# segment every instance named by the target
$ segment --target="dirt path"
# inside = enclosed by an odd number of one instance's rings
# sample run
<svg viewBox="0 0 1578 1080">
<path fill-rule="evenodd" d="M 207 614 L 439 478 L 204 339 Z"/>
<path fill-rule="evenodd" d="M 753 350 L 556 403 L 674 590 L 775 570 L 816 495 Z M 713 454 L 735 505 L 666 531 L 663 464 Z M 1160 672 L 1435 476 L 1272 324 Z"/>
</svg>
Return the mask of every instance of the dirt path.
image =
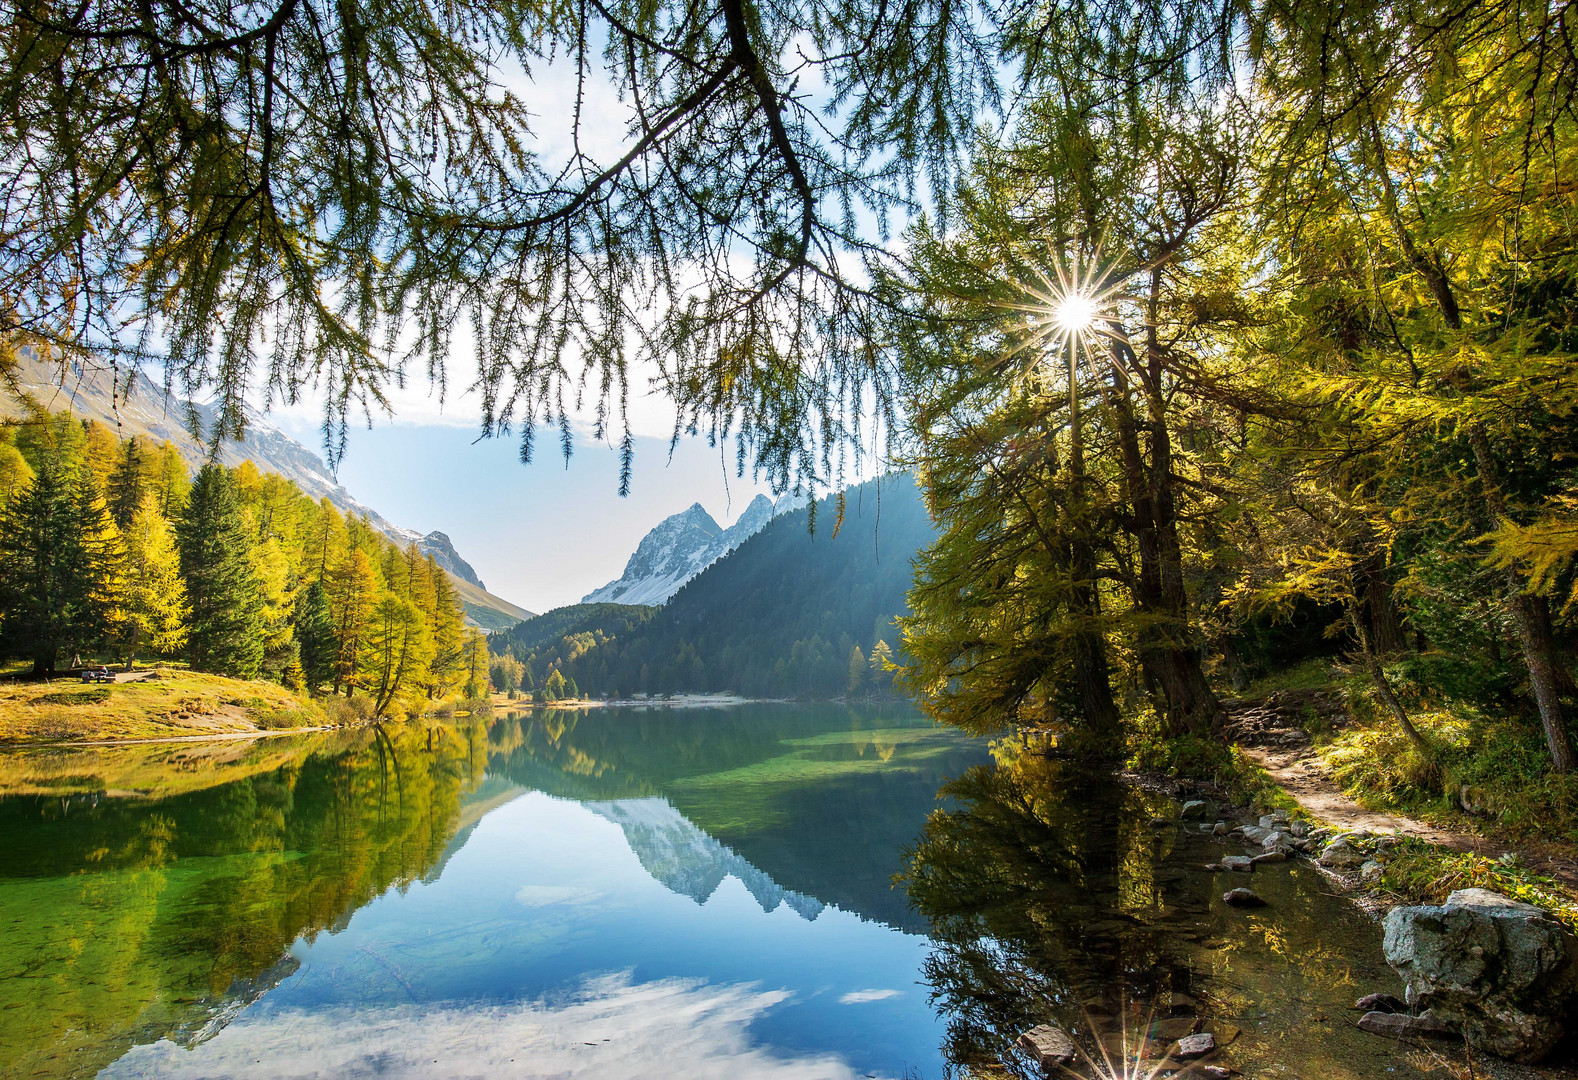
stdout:
<svg viewBox="0 0 1578 1080">
<path fill-rule="evenodd" d="M 1578 888 L 1578 867 L 1567 855 L 1544 850 L 1540 844 L 1520 844 L 1516 849 L 1477 835 L 1443 828 L 1398 815 L 1366 809 L 1341 791 L 1313 750 L 1299 722 L 1310 708 L 1322 709 L 1326 706 L 1318 694 L 1292 692 L 1272 695 L 1263 701 L 1235 703 L 1228 733 L 1246 754 L 1263 767 L 1307 812 L 1330 824 L 1344 829 L 1403 834 L 1453 850 L 1495 858 L 1511 852 L 1536 871 Z"/>
</svg>

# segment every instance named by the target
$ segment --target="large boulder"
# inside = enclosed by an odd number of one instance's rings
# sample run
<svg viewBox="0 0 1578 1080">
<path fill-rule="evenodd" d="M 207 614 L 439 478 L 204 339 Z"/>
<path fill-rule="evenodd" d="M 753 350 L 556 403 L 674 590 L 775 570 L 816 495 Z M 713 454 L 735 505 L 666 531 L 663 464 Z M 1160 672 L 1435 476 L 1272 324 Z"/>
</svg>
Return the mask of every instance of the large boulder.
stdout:
<svg viewBox="0 0 1578 1080">
<path fill-rule="evenodd" d="M 1405 980 L 1408 1003 L 1458 1027 L 1471 1046 L 1522 1063 L 1539 1062 L 1559 1043 L 1568 1029 L 1578 985 L 1578 940 L 1543 910 L 1479 888 L 1453 892 L 1444 905 L 1398 906 L 1386 915 L 1383 949 L 1387 961 Z"/>
</svg>

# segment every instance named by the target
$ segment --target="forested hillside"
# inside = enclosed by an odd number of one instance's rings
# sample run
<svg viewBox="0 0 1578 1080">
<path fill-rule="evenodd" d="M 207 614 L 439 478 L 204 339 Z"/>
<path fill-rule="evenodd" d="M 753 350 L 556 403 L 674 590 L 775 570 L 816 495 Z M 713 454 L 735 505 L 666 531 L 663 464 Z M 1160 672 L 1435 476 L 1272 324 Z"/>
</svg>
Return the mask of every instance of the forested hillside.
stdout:
<svg viewBox="0 0 1578 1080">
<path fill-rule="evenodd" d="M 815 530 L 810 529 L 808 508 L 784 514 L 684 586 L 660 609 L 607 605 L 579 605 L 549 613 L 489 639 L 492 653 L 512 656 L 522 664 L 518 686 L 542 689 L 557 671 L 555 691 L 573 684 L 583 693 L 601 696 L 641 693 L 728 692 L 761 697 L 891 694 L 891 677 L 884 667 L 899 639 L 892 620 L 905 612 L 914 555 L 935 536 L 914 481 L 903 473 L 848 490 L 841 522 L 836 496 L 818 503 Z"/>
<path fill-rule="evenodd" d="M 481 633 L 464 626 L 462 602 L 448 573 L 413 543 L 400 547 L 362 518 L 345 519 L 326 497 L 315 501 L 292 482 L 244 461 L 234 469 L 210 461 L 190 479 L 177 447 L 133 438 L 122 441 L 107 426 L 61 412 L 0 426 L 0 657 L 30 660 L 34 675 L 47 676 L 79 658 L 124 662 L 160 658 L 186 661 L 193 669 L 246 679 L 264 678 L 297 690 L 362 695 L 372 716 L 417 714 L 446 697 L 479 695 L 485 690 L 487 655 Z"/>
</svg>

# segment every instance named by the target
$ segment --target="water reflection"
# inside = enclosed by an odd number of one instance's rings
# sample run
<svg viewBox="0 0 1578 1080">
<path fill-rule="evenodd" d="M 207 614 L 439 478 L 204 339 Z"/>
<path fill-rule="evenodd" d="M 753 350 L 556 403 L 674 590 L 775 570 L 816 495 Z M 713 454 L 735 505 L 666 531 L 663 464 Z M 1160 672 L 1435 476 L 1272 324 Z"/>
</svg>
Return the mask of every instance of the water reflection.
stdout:
<svg viewBox="0 0 1578 1080">
<path fill-rule="evenodd" d="M 88 1075 L 133 1043 L 163 1036 L 187 1044 L 210 1030 L 219 1003 L 251 1000 L 293 969 L 281 954 L 294 941 L 340 925 L 352 912 L 389 887 L 405 887 L 431 869 L 452 834 L 460 797 L 482 775 L 484 738 L 479 725 L 439 731 L 397 727 L 303 740 L 290 747 L 268 747 L 268 770 L 207 789 L 194 789 L 153 802 L 93 796 L 0 798 L 0 830 L 7 838 L 0 900 L 0 1075 Z M 6 761 L 11 770 L 33 776 L 28 761 Z"/>
<path fill-rule="evenodd" d="M 957 803 L 931 817 L 912 852 L 904 882 L 937 943 L 924 969 L 940 1014 L 947 1018 L 944 1057 L 963 1074 L 1041 1075 L 1014 1040 L 1032 1026 L 1054 1021 L 1075 1034 L 1093 1055 L 1127 1044 L 1157 1057 L 1197 1019 L 1225 1045 L 1224 1061 L 1249 1076 L 1309 1075 L 1337 1079 L 1421 1074 L 1406 1047 L 1356 1031 L 1349 1008 L 1357 996 L 1396 984 L 1379 959 L 1379 928 L 1344 899 L 1326 894 L 1314 870 L 1294 863 L 1259 867 L 1251 883 L 1270 906 L 1249 912 L 1224 906 L 1220 893 L 1246 880 L 1203 870 L 1224 851 L 1191 825 L 1153 826 L 1153 819 L 1171 814 L 1169 801 L 1114 778 L 1036 756 L 1007 756 L 999 766 L 975 768 L 944 788 Z"/>
<path fill-rule="evenodd" d="M 896 1074 L 909 1064 L 937 1074 L 935 1022 L 914 984 L 927 942 L 893 929 L 922 923 L 888 882 L 943 780 L 982 758 L 979 747 L 906 716 L 782 708 L 703 713 L 554 713 L 440 727 L 404 726 L 239 744 L 0 755 L 0 825 L 9 836 L 0 881 L 0 1076 L 249 1075 L 354 1075 L 358 1070 L 411 1075 L 493 1074 L 505 1047 L 531 1058 L 530 1074 L 805 1075 Z M 564 1033 L 605 1025 L 622 1030 L 618 1045 L 584 1047 Z"/>
</svg>

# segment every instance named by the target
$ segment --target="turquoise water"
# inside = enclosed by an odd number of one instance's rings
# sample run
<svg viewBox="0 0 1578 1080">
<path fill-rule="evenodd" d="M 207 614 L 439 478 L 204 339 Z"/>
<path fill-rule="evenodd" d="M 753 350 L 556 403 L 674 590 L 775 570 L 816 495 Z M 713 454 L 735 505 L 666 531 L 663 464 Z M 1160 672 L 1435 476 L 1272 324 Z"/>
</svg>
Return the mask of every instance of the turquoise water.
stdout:
<svg viewBox="0 0 1578 1080">
<path fill-rule="evenodd" d="M 964 738 L 907 713 L 766 704 L 719 709 L 558 712 L 226 743 L 0 753 L 0 1077 L 503 1077 L 844 1078 L 1038 1075 L 1014 1041 L 1028 1026 L 1057 1021 L 1095 1051 L 1136 1052 L 1138 1036 L 1203 1025 L 1227 1045 L 1221 1060 L 1250 1077 L 1364 1078 L 1426 1075 L 1441 1066 L 1438 1053 L 1358 1033 L 1349 1006 L 1362 993 L 1399 988 L 1379 959 L 1379 929 L 1304 863 L 1264 867 L 1249 881 L 1270 905 L 1248 912 L 1223 906 L 1221 891 L 1247 881 L 1203 869 L 1229 848 L 1170 817 L 1171 801 L 1116 778 Z"/>
<path fill-rule="evenodd" d="M 158 784 L 162 763 L 101 753 L 14 759 L 9 788 L 32 791 L 0 799 L 0 824 L 13 838 L 1 881 L 0 1074 L 132 1077 L 430 1076 L 941 1076 L 940 1026 L 920 977 L 930 947 L 924 923 L 890 881 L 946 779 L 985 759 L 984 747 L 915 719 L 824 708 L 753 707 L 720 711 L 601 711 L 497 719 L 487 724 L 302 738 L 284 760 L 265 759 L 251 775 L 152 797 L 105 797 L 124 772 Z"/>
</svg>

